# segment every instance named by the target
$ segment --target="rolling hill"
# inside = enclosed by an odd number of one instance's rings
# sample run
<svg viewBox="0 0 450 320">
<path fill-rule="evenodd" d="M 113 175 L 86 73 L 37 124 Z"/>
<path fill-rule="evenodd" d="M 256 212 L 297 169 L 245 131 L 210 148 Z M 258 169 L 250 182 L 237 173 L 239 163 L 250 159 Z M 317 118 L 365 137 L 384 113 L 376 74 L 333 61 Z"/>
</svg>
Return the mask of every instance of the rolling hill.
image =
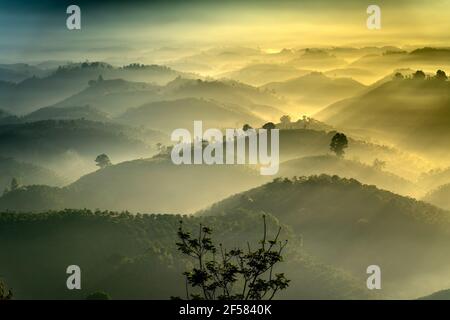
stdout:
<svg viewBox="0 0 450 320">
<path fill-rule="evenodd" d="M 46 212 L 38 214 L 24 214 L 0 213 L 0 272 L 4 280 L 13 291 L 14 299 L 83 299 L 90 293 L 101 290 L 106 292 L 114 299 L 168 299 L 172 296 L 185 297 L 185 281 L 182 274 L 192 262 L 176 250 L 177 230 L 181 219 L 186 230 L 196 230 L 201 223 L 213 229 L 213 240 L 227 248 L 257 244 L 261 237 L 262 215 L 242 212 L 224 217 L 198 217 L 160 214 L 138 215 L 123 213 L 80 210 L 67 210 L 60 212 Z M 291 281 L 289 288 L 281 293 L 278 297 L 288 299 L 366 299 L 372 295 L 365 290 L 363 283 L 342 271 L 320 262 L 303 250 L 296 236 L 290 232 L 286 226 L 280 225 L 283 229 L 282 237 L 289 240 L 289 246 L 277 271 L 284 272 Z M 64 286 L 67 266 L 75 262 L 82 268 L 83 282 L 81 290 L 69 290 Z M 276 219 L 267 215 L 269 232 L 277 229 L 280 224 Z"/>
<path fill-rule="evenodd" d="M 250 123 L 256 126 L 261 126 L 264 122 L 264 120 L 256 116 L 249 111 L 237 105 L 222 103 L 216 101 L 197 98 L 185 98 L 175 100 L 154 102 L 135 108 L 129 109 L 122 115 L 115 119 L 128 125 L 143 126 L 167 132 L 169 133 L 178 128 L 186 128 L 192 131 L 193 121 L 202 119 L 204 128 L 240 128 L 246 123 Z"/>
<path fill-rule="evenodd" d="M 177 72 L 167 67 L 161 66 L 153 66 L 131 65 L 119 68 L 113 66 L 105 63 L 98 62 L 86 63 L 64 65 L 60 67 L 49 75 L 42 77 L 33 76 L 20 82 L 6 85 L 0 85 L 0 108 L 11 112 L 18 115 L 21 115 L 32 112 L 44 106 L 50 106 L 75 94 L 82 90 L 88 86 L 89 81 L 102 77 L 106 79 L 115 79 L 120 78 L 131 81 L 138 81 L 154 82 L 163 84 L 181 75 L 188 77 L 189 75 Z M 76 104 L 71 106 L 86 105 L 84 104 Z M 7 90 L 2 89 L 3 86 L 7 86 Z"/>
<path fill-rule="evenodd" d="M 404 195 L 415 195 L 420 192 L 420 188 L 411 182 L 405 179 L 383 170 L 357 161 L 344 159 L 331 155 L 305 157 L 291 160 L 281 163 L 278 175 L 283 177 L 304 176 L 318 175 L 322 174 L 335 175 L 345 178 L 352 178 L 366 184 L 375 185 L 379 188 Z"/>
<path fill-rule="evenodd" d="M 50 170 L 33 164 L 17 161 L 11 158 L 0 157 L 0 190 L 5 190 L 5 188 L 10 187 L 10 183 L 13 178 L 16 178 L 19 183 L 23 185 L 36 184 L 43 184 L 55 186 L 61 186 L 68 182 Z"/>
<path fill-rule="evenodd" d="M 76 179 L 82 175 L 95 169 L 94 159 L 97 155 L 105 153 L 110 157 L 112 162 L 116 162 L 143 157 L 149 157 L 157 151 L 156 143 L 167 144 L 168 136 L 158 131 L 140 128 L 135 128 L 107 122 L 100 122 L 78 119 L 76 120 L 48 120 L 32 122 L 20 122 L 12 124 L 0 125 L 0 154 L 26 162 L 31 162 L 51 169 L 60 175 L 72 179 Z"/>
<path fill-rule="evenodd" d="M 271 64 L 268 63 L 264 64 L 251 64 L 240 69 L 222 74 L 217 76 L 218 77 L 229 78 L 237 81 L 256 86 L 261 86 L 268 83 L 273 82 L 280 82 L 285 81 L 289 79 L 299 77 L 311 72 L 310 70 L 300 70 L 291 66 L 284 64 Z"/>
<path fill-rule="evenodd" d="M 201 215 L 226 215 L 239 210 L 254 212 L 266 212 L 275 216 L 282 223 L 292 227 L 294 232 L 302 237 L 304 248 L 326 263 L 347 271 L 357 278 L 365 276 L 367 266 L 375 264 L 381 266 L 383 277 L 383 294 L 393 297 L 413 298 L 427 293 L 431 290 L 440 290 L 444 285 L 439 279 L 448 278 L 449 272 L 447 266 L 450 260 L 447 253 L 450 236 L 450 213 L 428 204 L 380 190 L 373 186 L 363 185 L 355 180 L 342 179 L 336 176 L 315 176 L 296 180 L 280 179 L 224 200 L 199 213 Z"/>
<path fill-rule="evenodd" d="M 110 118 L 103 112 L 99 111 L 93 108 L 88 105 L 83 106 L 67 107 L 66 108 L 56 107 L 45 107 L 37 110 L 21 118 L 22 121 L 27 122 L 33 122 L 47 120 L 70 120 L 83 119 L 91 121 L 104 122 L 110 121 Z"/>
<path fill-rule="evenodd" d="M 308 106 L 308 110 L 313 109 L 317 110 L 318 108 L 326 106 L 329 104 L 345 98 L 351 97 L 361 92 L 365 87 L 364 85 L 350 78 L 332 78 L 318 72 L 314 72 L 309 74 L 282 82 L 274 82 L 266 84 L 262 88 L 273 91 L 280 95 L 288 98 L 294 104 L 304 108 Z"/>
<path fill-rule="evenodd" d="M 282 105 L 282 101 L 272 94 L 251 86 L 227 80 L 219 81 L 204 81 L 200 79 L 191 79 L 178 77 L 166 85 L 162 86 L 153 84 L 126 81 L 121 79 L 89 81 L 89 87 L 59 102 L 53 107 L 64 107 L 88 105 L 114 116 L 118 116 L 129 109 L 155 102 L 193 98 L 213 100 L 230 105 L 240 106 L 239 108 L 260 118 L 269 119 L 278 119 L 283 113 L 276 107 Z"/>
<path fill-rule="evenodd" d="M 216 166 L 202 165 L 174 165 L 168 155 L 162 155 L 147 159 L 127 161 L 98 170 L 84 176 L 73 183 L 58 189 L 52 189 L 45 186 L 27 186 L 15 192 L 10 192 L 0 199 L 0 210 L 11 210 L 25 212 L 30 211 L 37 212 L 45 210 L 57 210 L 65 208 L 99 208 L 107 210 L 126 210 L 137 212 L 190 213 L 232 194 L 248 189 L 267 181 L 266 177 L 260 176 L 256 170 L 252 170 L 245 166 L 233 165 Z M 216 181 L 214 189 L 206 181 Z"/>
<path fill-rule="evenodd" d="M 437 156 L 448 154 L 446 146 L 450 135 L 449 110 L 450 102 L 450 82 L 435 79 L 425 80 L 406 79 L 389 81 L 362 95 L 335 103 L 315 115 L 318 119 L 339 127 L 343 128 L 364 130 L 374 136 L 391 141 L 403 148 L 418 152 L 425 155 Z"/>
</svg>

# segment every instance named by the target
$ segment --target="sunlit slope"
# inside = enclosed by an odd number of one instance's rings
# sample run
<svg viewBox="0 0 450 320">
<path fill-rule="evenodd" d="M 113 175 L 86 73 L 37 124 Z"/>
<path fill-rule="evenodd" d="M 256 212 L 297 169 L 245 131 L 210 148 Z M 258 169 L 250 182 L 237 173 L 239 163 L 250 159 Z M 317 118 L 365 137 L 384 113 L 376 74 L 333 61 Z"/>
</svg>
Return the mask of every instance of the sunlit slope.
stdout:
<svg viewBox="0 0 450 320">
<path fill-rule="evenodd" d="M 362 91 L 366 86 L 350 78 L 331 78 L 322 73 L 314 72 L 309 74 L 282 82 L 274 82 L 266 84 L 262 88 L 272 91 L 289 99 L 290 103 L 303 111 L 303 108 L 307 111 L 311 108 L 317 110 L 339 100 L 353 96 Z"/>
<path fill-rule="evenodd" d="M 337 175 L 346 178 L 353 178 L 363 183 L 375 185 L 379 188 L 387 190 L 404 195 L 415 195 L 420 189 L 418 186 L 407 180 L 373 165 L 369 165 L 353 160 L 343 159 L 334 155 L 325 155 L 321 156 L 314 156 L 295 159 L 283 162 L 280 166 L 279 176 L 285 177 L 319 175 L 322 174 Z"/>
<path fill-rule="evenodd" d="M 260 126 L 264 123 L 263 119 L 257 117 L 248 110 L 237 105 L 231 104 L 221 103 L 217 101 L 195 98 L 185 98 L 181 99 L 155 102 L 143 105 L 139 107 L 129 109 L 122 115 L 117 118 L 117 121 L 136 126 L 143 126 L 164 131 L 169 135 L 174 130 L 178 128 L 185 128 L 192 131 L 194 121 L 201 120 L 205 130 L 209 128 L 241 128 L 245 123 L 250 123 L 256 126 Z"/>
<path fill-rule="evenodd" d="M 448 143 L 450 136 L 450 82 L 436 79 L 422 80 L 408 79 L 404 80 L 394 80 L 386 83 L 368 92 L 361 96 L 341 101 L 330 106 L 316 115 L 317 118 L 333 125 L 353 129 L 363 130 L 375 137 L 382 139 L 388 139 L 400 146 L 415 151 L 436 156 L 448 154 Z"/>
<path fill-rule="evenodd" d="M 0 199 L 0 208 L 4 210 L 9 209 L 19 211 L 39 211 L 52 209 L 73 208 L 83 208 L 113 210 L 125 210 L 138 212 L 190 213 L 233 194 L 261 184 L 268 180 L 256 171 L 241 165 L 225 165 L 221 166 L 199 165 L 182 165 L 178 166 L 172 163 L 170 157 L 162 156 L 149 159 L 135 160 L 113 165 L 86 175 L 64 188 L 49 188 L 45 186 L 31 186 L 6 195 Z"/>
<path fill-rule="evenodd" d="M 249 85 L 229 80 L 216 81 L 212 80 L 190 79 L 178 77 L 165 85 L 161 85 L 139 82 L 126 81 L 122 79 L 100 80 L 90 81 L 88 86 L 79 92 L 57 103 L 54 107 L 68 107 L 88 105 L 113 116 L 118 116 L 130 109 L 154 102 L 185 99 L 189 98 L 213 100 L 230 105 L 235 105 L 234 109 L 238 108 L 261 118 L 273 120 L 279 118 L 283 113 L 277 108 L 283 106 L 283 100 L 271 93 Z"/>
</svg>

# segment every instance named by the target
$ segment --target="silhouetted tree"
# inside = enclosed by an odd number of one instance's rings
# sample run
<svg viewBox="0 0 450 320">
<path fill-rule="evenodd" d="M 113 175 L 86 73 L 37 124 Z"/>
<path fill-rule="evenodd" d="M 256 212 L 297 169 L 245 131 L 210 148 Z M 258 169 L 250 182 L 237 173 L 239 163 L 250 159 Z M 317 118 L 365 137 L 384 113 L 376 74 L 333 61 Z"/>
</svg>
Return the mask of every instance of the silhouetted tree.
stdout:
<svg viewBox="0 0 450 320">
<path fill-rule="evenodd" d="M 425 74 L 422 70 L 417 70 L 413 75 L 413 79 L 421 80 L 425 79 L 426 75 Z"/>
<path fill-rule="evenodd" d="M 394 80 L 403 80 L 404 78 L 403 74 L 399 72 L 396 72 L 394 76 Z"/>
<path fill-rule="evenodd" d="M 309 125 L 311 122 L 311 118 L 310 118 L 305 115 L 303 115 L 302 120 L 303 124 L 303 128 L 306 129 L 307 129 Z"/>
<path fill-rule="evenodd" d="M 437 70 L 435 78 L 438 80 L 442 80 L 446 81 L 447 79 L 446 73 L 442 70 Z"/>
<path fill-rule="evenodd" d="M 248 130 L 253 128 L 248 124 L 244 124 L 243 129 L 243 131 L 247 131 Z"/>
<path fill-rule="evenodd" d="M 291 122 L 291 117 L 288 115 L 284 115 L 280 118 L 280 122 L 282 126 L 282 127 L 287 128 L 288 128 Z"/>
<path fill-rule="evenodd" d="M 95 160 L 97 166 L 101 167 L 99 168 L 104 168 L 112 164 L 109 158 L 106 154 L 101 154 L 97 156 Z"/>
<path fill-rule="evenodd" d="M 12 178 L 10 185 L 10 190 L 13 191 L 18 189 L 19 188 L 19 184 L 16 178 Z"/>
<path fill-rule="evenodd" d="M 333 137 L 330 144 L 330 148 L 337 156 L 342 157 L 345 153 L 344 149 L 348 147 L 348 140 L 345 134 L 341 133 L 336 133 Z"/>
<path fill-rule="evenodd" d="M 276 128 L 275 124 L 273 122 L 269 122 L 265 124 L 262 127 L 262 128 L 267 130 L 271 130 Z"/>
<path fill-rule="evenodd" d="M 282 261 L 282 252 L 287 243 L 278 240 L 281 228 L 273 240 L 267 240 L 266 216 L 263 216 L 264 224 L 263 238 L 260 242 L 260 247 L 252 251 L 249 244 L 246 252 L 238 247 L 228 251 L 220 245 L 218 249 L 214 244 L 210 236 L 212 232 L 210 228 L 200 225 L 198 237 L 194 237 L 184 230 L 181 221 L 178 232 L 178 236 L 180 240 L 177 244 L 178 250 L 184 254 L 195 259 L 197 263 L 191 270 L 183 273 L 186 277 L 186 299 L 221 300 L 253 300 L 272 299 L 277 292 L 288 287 L 290 280 L 286 279 L 283 273 L 274 274 L 273 270 L 275 265 Z M 198 289 L 200 293 L 189 293 L 189 287 Z"/>
</svg>

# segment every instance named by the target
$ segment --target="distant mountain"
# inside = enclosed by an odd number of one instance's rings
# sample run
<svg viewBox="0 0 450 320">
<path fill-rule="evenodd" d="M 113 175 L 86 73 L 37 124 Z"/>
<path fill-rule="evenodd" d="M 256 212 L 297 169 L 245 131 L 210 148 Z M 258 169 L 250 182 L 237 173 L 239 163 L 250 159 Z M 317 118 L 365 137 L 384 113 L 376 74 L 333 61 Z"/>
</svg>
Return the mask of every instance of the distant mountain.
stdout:
<svg viewBox="0 0 450 320">
<path fill-rule="evenodd" d="M 222 77 L 231 79 L 248 84 L 252 85 L 259 86 L 272 82 L 278 82 L 285 81 L 289 79 L 299 77 L 307 74 L 311 72 L 310 70 L 300 70 L 291 66 L 284 64 L 251 64 L 235 71 L 227 72 L 218 76 L 219 78 Z"/>
<path fill-rule="evenodd" d="M 275 92 L 280 95 L 289 98 L 293 104 L 299 105 L 299 107 L 312 107 L 316 109 L 345 98 L 351 97 L 357 94 L 363 90 L 365 86 L 358 82 L 349 78 L 334 78 L 328 77 L 321 73 L 314 72 L 304 76 L 282 82 L 276 82 L 265 85 L 262 88 Z"/>
<path fill-rule="evenodd" d="M 108 79 L 115 79 L 120 78 L 131 81 L 139 81 L 156 82 L 162 84 L 174 79 L 181 74 L 187 77 L 190 75 L 180 73 L 164 66 L 153 66 L 131 65 L 120 68 L 117 68 L 105 63 L 97 62 L 89 63 L 85 63 L 65 65 L 60 67 L 49 75 L 41 78 L 36 76 L 33 76 L 15 84 L 9 86 L 8 90 L 3 90 L 0 84 L 0 108 L 4 109 L 13 113 L 22 115 L 36 110 L 44 106 L 50 106 L 66 98 L 79 92 L 88 86 L 89 81 L 101 78 Z M 73 106 L 86 104 L 74 104 Z"/>
<path fill-rule="evenodd" d="M 27 64 L 23 63 L 18 63 L 16 64 L 0 64 L 0 81 L 15 82 L 19 82 L 31 77 L 35 76 L 36 77 L 42 77 L 48 75 L 49 71 Z"/>
<path fill-rule="evenodd" d="M 235 110 L 238 105 L 240 110 L 244 110 L 248 113 L 258 118 L 271 119 L 278 119 L 283 113 L 276 107 L 282 105 L 282 101 L 272 94 L 254 87 L 232 81 L 204 81 L 200 79 L 190 79 L 178 77 L 164 86 L 138 82 L 132 82 L 119 79 L 90 81 L 88 88 L 52 106 L 60 107 L 88 105 L 114 116 L 118 116 L 129 109 L 139 107 L 145 104 L 156 102 L 189 98 L 194 98 L 214 100 L 221 103 L 236 105 Z"/>
<path fill-rule="evenodd" d="M 382 53 L 375 53 L 366 55 L 350 63 L 349 67 L 362 68 L 372 70 L 376 73 L 385 72 L 388 70 L 399 68 L 409 68 L 431 70 L 442 69 L 447 70 L 450 66 L 450 48 L 439 48 L 425 47 L 413 50 L 409 52 L 402 50 L 388 50 Z"/>
<path fill-rule="evenodd" d="M 366 267 L 374 264 L 380 266 L 383 274 L 383 292 L 386 296 L 408 298 L 420 296 L 431 290 L 439 290 L 441 284 L 432 279 L 448 278 L 450 271 L 446 267 L 450 261 L 447 254 L 450 237 L 450 216 L 448 212 L 428 204 L 380 190 L 373 186 L 363 185 L 354 180 L 342 179 L 336 176 L 317 176 L 295 180 L 279 179 L 246 192 L 235 195 L 198 214 L 205 215 L 226 215 L 237 211 L 266 212 L 275 216 L 282 223 L 292 227 L 293 231 L 302 237 L 304 248 L 326 263 L 350 272 L 354 277 L 366 278 Z M 428 285 L 423 287 L 422 282 L 411 281 L 412 277 L 421 279 Z"/>
<path fill-rule="evenodd" d="M 186 128 L 192 131 L 194 120 L 203 120 L 204 128 L 241 128 L 246 122 L 256 126 L 261 126 L 264 122 L 264 120 L 254 115 L 244 108 L 237 105 L 222 103 L 216 101 L 196 98 L 184 98 L 175 100 L 154 102 L 135 108 L 130 108 L 122 115 L 116 119 L 121 122 L 132 125 L 139 126 L 144 126 L 171 133 L 170 132 L 178 128 Z"/>
<path fill-rule="evenodd" d="M 168 84 L 164 89 L 164 94 L 168 97 L 175 98 L 198 97 L 209 99 L 213 99 L 222 102 L 236 104 L 251 111 L 260 116 L 270 117 L 268 118 L 278 117 L 282 114 L 279 108 L 283 107 L 284 101 L 272 93 L 266 90 L 235 81 L 228 80 L 216 81 L 218 80 L 208 81 L 204 81 L 200 79 L 195 80 L 189 79 L 178 78 Z"/>
<path fill-rule="evenodd" d="M 36 186 L 32 189 L 9 194 L 0 199 L 0 209 L 8 209 L 20 211 L 37 211 L 68 208 L 100 208 L 110 210 L 128 210 L 136 212 L 145 212 L 188 213 L 197 210 L 234 193 L 253 187 L 267 180 L 256 171 L 251 170 L 247 167 L 238 165 L 211 166 L 207 165 L 175 165 L 168 156 L 147 159 L 128 161 L 99 170 L 84 176 L 77 181 L 55 192 L 45 187 Z M 54 194 L 55 199 L 46 204 L 45 199 L 49 193 Z M 216 185 L 212 188 L 208 181 L 215 181 Z M 184 188 L 190 192 L 183 192 Z"/>
<path fill-rule="evenodd" d="M 447 143 L 450 138 L 450 82 L 435 79 L 425 80 L 406 79 L 389 81 L 359 96 L 337 102 L 315 115 L 315 117 L 332 125 L 350 129 L 364 129 L 371 136 L 389 140 L 406 149 L 437 157 L 448 153 Z"/>
<path fill-rule="evenodd" d="M 361 82 L 365 84 L 370 84 L 375 78 L 376 80 L 377 75 L 373 72 L 367 69 L 357 68 L 353 68 L 349 67 L 351 68 L 342 68 L 332 69 L 325 72 L 324 73 L 326 76 L 334 78 L 350 78 L 354 79 L 359 82 Z"/>
<path fill-rule="evenodd" d="M 45 107 L 31 113 L 25 116 L 20 120 L 30 122 L 46 120 L 60 120 L 83 119 L 93 121 L 105 122 L 110 120 L 108 116 L 104 113 L 93 108 L 88 105 L 85 106 L 60 108 L 62 107 Z"/>
<path fill-rule="evenodd" d="M 289 64 L 298 68 L 322 71 L 329 69 L 342 67 L 347 65 L 347 63 L 344 59 L 340 58 L 329 52 L 325 49 L 308 48 L 299 53 L 299 56 L 289 61 L 288 64 Z"/>
<path fill-rule="evenodd" d="M 10 187 L 11 180 L 15 178 L 20 185 L 39 184 L 44 184 L 54 186 L 61 186 L 68 182 L 50 170 L 33 164 L 17 161 L 11 158 L 0 157 L 0 191 L 3 192 L 6 187 Z"/>
<path fill-rule="evenodd" d="M 70 107 L 84 105 L 89 105 L 110 115 L 117 115 L 132 107 L 136 107 L 143 104 L 160 99 L 160 87 L 156 85 L 142 82 L 134 82 L 118 79 L 105 80 L 101 79 L 89 81 L 89 85 L 81 91 L 53 105 L 53 107 Z"/>
<path fill-rule="evenodd" d="M 98 154 L 106 153 L 114 163 L 126 160 L 152 156 L 157 150 L 156 143 L 167 144 L 169 137 L 158 131 L 140 128 L 136 128 L 110 123 L 98 122 L 80 119 L 76 120 L 49 120 L 33 122 L 21 122 L 12 124 L 0 125 L 0 154 L 26 162 L 30 162 L 50 168 L 62 176 L 72 179 L 76 179 L 82 175 L 95 169 L 94 159 Z"/>
</svg>

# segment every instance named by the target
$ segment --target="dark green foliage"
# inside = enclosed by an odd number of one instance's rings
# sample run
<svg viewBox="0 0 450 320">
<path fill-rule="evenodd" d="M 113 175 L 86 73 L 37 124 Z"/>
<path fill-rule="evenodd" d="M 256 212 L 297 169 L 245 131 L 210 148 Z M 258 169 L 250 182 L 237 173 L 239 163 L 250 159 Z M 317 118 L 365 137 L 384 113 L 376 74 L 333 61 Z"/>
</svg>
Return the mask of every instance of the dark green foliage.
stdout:
<svg viewBox="0 0 450 320">
<path fill-rule="evenodd" d="M 426 76 L 424 72 L 421 70 L 417 70 L 413 75 L 413 79 L 420 80 L 424 80 Z"/>
<path fill-rule="evenodd" d="M 443 80 L 443 81 L 447 80 L 447 76 L 445 72 L 442 70 L 437 70 L 435 78 L 438 80 Z"/>
<path fill-rule="evenodd" d="M 109 158 L 106 154 L 101 154 L 97 156 L 95 160 L 97 166 L 103 169 L 104 168 L 111 165 L 111 162 Z"/>
<path fill-rule="evenodd" d="M 179 241 L 177 245 L 179 251 L 195 260 L 197 264 L 189 271 L 184 272 L 186 279 L 186 298 L 213 300 L 251 300 L 272 299 L 278 291 L 286 289 L 291 281 L 286 279 L 283 273 L 274 273 L 274 266 L 283 260 L 282 252 L 288 241 L 279 241 L 280 229 L 274 239 L 268 241 L 266 219 L 263 215 L 264 225 L 263 237 L 259 244 L 259 248 L 252 250 L 249 243 L 247 250 L 236 248 L 229 250 L 225 249 L 221 243 L 218 248 L 211 239 L 212 230 L 205 226 L 200 225 L 198 237 L 194 237 L 191 233 L 184 230 L 181 221 L 178 233 Z M 199 289 L 199 293 L 190 293 L 189 286 L 195 289 Z"/>
<path fill-rule="evenodd" d="M 267 130 L 271 130 L 276 128 L 276 126 L 273 122 L 269 122 L 265 124 L 262 127 L 262 128 Z"/>
<path fill-rule="evenodd" d="M 394 76 L 394 80 L 403 80 L 404 78 L 403 74 L 399 72 L 396 72 Z"/>
<path fill-rule="evenodd" d="M 344 148 L 345 150 L 348 146 L 348 140 L 345 134 L 341 133 L 336 133 L 333 137 L 330 144 L 330 150 L 335 153 L 336 153 L 337 156 L 342 157 L 345 153 Z"/>
<path fill-rule="evenodd" d="M 254 228 L 261 223 L 261 212 L 253 213 L 247 210 L 237 210 L 224 216 L 190 216 L 150 214 L 146 215 L 137 214 L 80 210 L 66 210 L 58 212 L 46 212 L 35 214 L 0 213 L 0 273 L 13 289 L 15 299 L 85 299 L 87 295 L 101 288 L 115 299 L 166 299 L 171 296 L 185 297 L 185 283 L 182 272 L 193 267 L 191 259 L 180 254 L 175 244 L 179 221 L 183 220 L 184 230 L 197 231 L 199 224 L 210 226 L 218 243 L 222 243 L 224 248 L 244 248 L 249 242 L 252 248 L 258 248 L 261 234 L 260 228 Z M 283 257 L 286 261 L 279 265 L 278 273 L 289 274 L 292 281 L 288 289 L 279 292 L 275 298 L 319 299 L 367 298 L 368 294 L 363 285 L 345 273 L 319 262 L 303 251 L 301 241 L 284 225 L 279 238 L 290 240 Z M 82 290 L 67 290 L 65 269 L 75 261 L 82 269 Z M 271 215 L 266 214 L 268 240 L 276 237 L 275 231 L 282 225 Z"/>
<path fill-rule="evenodd" d="M 441 267 L 450 264 L 450 259 L 447 253 L 450 239 L 450 217 L 448 212 L 423 202 L 399 196 L 390 192 L 380 190 L 373 186 L 363 185 L 354 179 L 342 179 L 336 176 L 323 175 L 288 179 L 277 179 L 261 187 L 236 195 L 214 205 L 202 213 L 206 215 L 225 215 L 238 210 L 256 212 L 263 210 L 272 214 L 284 225 L 289 225 L 297 235 L 301 235 L 305 247 L 311 254 L 334 266 L 338 266 L 350 272 L 355 277 L 365 277 L 365 271 L 360 267 L 370 265 L 375 257 L 379 266 L 388 266 L 383 273 L 384 293 L 410 292 L 412 297 L 425 294 L 423 287 L 410 281 L 411 277 L 420 276 L 431 281 L 443 277 L 449 277 L 449 269 Z"/>
</svg>

